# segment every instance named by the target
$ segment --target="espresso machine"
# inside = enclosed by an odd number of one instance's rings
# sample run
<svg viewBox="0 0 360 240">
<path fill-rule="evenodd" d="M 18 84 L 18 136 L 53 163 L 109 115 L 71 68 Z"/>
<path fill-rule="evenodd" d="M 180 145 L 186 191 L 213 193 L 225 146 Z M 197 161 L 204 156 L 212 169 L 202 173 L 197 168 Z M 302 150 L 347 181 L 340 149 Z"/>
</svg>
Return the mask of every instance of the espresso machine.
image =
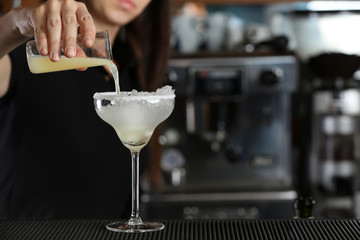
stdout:
<svg viewBox="0 0 360 240">
<path fill-rule="evenodd" d="M 291 96 L 297 85 L 297 61 L 293 55 L 250 55 L 248 56 L 224 56 L 185 58 L 172 58 L 169 64 L 169 83 L 176 89 L 176 106 L 172 115 L 163 125 L 163 133 L 159 139 L 164 148 L 161 164 L 164 182 L 164 188 L 156 191 L 146 190 L 142 197 L 146 216 L 153 218 L 179 219 L 204 218 L 281 218 L 294 216 L 293 204 L 297 194 L 294 187 L 295 177 L 293 170 L 294 160 L 292 155 L 291 132 Z"/>
</svg>

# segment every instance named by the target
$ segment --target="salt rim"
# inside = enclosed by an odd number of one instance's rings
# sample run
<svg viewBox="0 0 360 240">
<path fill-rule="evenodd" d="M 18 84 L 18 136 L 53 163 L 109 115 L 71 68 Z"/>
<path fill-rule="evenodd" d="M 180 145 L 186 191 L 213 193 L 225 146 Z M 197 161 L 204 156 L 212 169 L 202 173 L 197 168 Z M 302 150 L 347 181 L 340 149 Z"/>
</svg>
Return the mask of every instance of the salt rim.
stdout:
<svg viewBox="0 0 360 240">
<path fill-rule="evenodd" d="M 171 86 L 167 85 L 161 88 L 160 88 L 153 92 L 147 92 L 134 90 L 130 91 L 121 91 L 119 95 L 115 92 L 98 92 L 93 95 L 94 99 L 102 99 L 105 97 L 109 97 L 118 100 L 132 100 L 130 101 L 138 100 L 142 100 L 163 99 L 170 99 L 175 98 L 175 94 L 174 93 L 175 91 Z"/>
</svg>

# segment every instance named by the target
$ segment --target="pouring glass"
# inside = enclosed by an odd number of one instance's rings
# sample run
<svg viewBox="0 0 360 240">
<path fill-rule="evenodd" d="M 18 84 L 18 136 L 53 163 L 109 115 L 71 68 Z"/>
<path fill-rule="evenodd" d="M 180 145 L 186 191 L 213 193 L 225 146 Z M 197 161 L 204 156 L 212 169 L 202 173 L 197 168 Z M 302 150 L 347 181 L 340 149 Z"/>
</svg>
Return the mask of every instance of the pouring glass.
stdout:
<svg viewBox="0 0 360 240">
<path fill-rule="evenodd" d="M 40 73 L 60 71 L 74 69 L 78 69 L 97 66 L 102 66 L 112 64 L 112 53 L 109 35 L 108 31 L 96 32 L 95 40 L 93 46 L 89 47 L 85 47 L 82 43 L 81 35 L 79 34 L 77 38 L 76 51 L 76 56 L 71 58 L 67 58 L 64 54 L 63 48 L 61 51 L 61 56 L 59 61 L 55 62 L 51 61 L 48 56 L 42 56 L 39 52 L 37 48 L 35 40 L 28 41 L 26 45 L 26 52 L 28 64 L 31 72 L 34 73 Z"/>
</svg>

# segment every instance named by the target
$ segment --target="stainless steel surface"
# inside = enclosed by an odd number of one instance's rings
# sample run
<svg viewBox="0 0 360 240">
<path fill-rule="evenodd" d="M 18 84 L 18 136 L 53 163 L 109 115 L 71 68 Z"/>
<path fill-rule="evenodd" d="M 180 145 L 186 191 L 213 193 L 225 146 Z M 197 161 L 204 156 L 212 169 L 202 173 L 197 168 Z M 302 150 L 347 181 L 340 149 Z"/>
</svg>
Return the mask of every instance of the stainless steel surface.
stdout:
<svg viewBox="0 0 360 240">
<path fill-rule="evenodd" d="M 179 193 L 153 194 L 151 195 L 145 194 L 142 196 L 142 200 L 144 203 L 153 202 L 206 202 L 215 202 L 238 201 L 277 201 L 286 200 L 293 201 L 296 199 L 297 195 L 296 191 L 291 190 L 289 191 L 267 192 L 240 192 L 232 193 L 228 192 L 218 193 Z"/>
</svg>

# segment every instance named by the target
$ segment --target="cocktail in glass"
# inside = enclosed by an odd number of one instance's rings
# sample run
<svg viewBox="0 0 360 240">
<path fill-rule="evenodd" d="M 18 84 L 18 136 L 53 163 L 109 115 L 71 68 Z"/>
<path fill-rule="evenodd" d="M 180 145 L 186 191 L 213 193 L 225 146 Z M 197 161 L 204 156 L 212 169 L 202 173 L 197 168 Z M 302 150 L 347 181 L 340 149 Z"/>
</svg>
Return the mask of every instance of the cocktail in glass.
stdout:
<svg viewBox="0 0 360 240">
<path fill-rule="evenodd" d="M 131 151 L 132 171 L 132 207 L 130 219 L 126 221 L 107 224 L 107 229 L 119 232 L 144 232 L 161 230 L 165 227 L 162 223 L 152 222 L 143 222 L 139 215 L 139 154 L 141 149 L 147 144 L 151 137 L 155 128 L 162 122 L 169 117 L 174 107 L 175 96 L 174 92 L 170 86 L 166 86 L 154 92 L 139 92 L 135 91 L 129 92 L 121 92 L 117 94 L 114 92 L 94 93 L 94 103 L 97 114 L 106 122 L 112 126 L 115 130 L 122 143 Z"/>
</svg>

